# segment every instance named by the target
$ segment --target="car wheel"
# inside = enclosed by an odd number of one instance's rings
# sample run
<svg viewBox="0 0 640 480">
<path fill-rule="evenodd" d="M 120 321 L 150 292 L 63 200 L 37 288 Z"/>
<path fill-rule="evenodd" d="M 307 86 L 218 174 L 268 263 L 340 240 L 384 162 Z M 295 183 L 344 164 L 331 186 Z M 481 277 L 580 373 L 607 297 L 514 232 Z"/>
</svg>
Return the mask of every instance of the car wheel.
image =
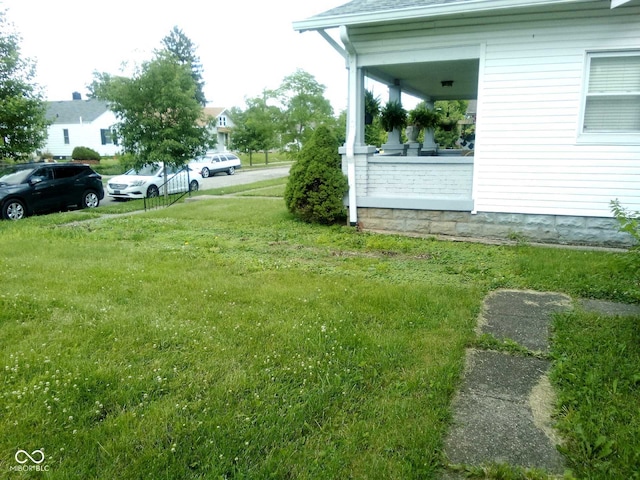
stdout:
<svg viewBox="0 0 640 480">
<path fill-rule="evenodd" d="M 17 199 L 12 199 L 3 204 L 2 210 L 2 218 L 9 220 L 20 220 L 26 216 L 26 211 L 25 206 L 23 202 Z"/>
<path fill-rule="evenodd" d="M 159 188 L 154 185 L 150 185 L 147 191 L 147 197 L 150 198 L 158 197 L 159 195 Z"/>
<path fill-rule="evenodd" d="M 231 167 L 227 170 L 227 174 L 230 175 L 234 175 L 235 173 L 235 167 Z"/>
<path fill-rule="evenodd" d="M 99 206 L 100 201 L 98 195 L 92 190 L 88 190 L 83 193 L 81 205 L 82 208 L 95 208 Z"/>
<path fill-rule="evenodd" d="M 208 168 L 204 167 L 201 172 L 202 177 L 204 178 L 208 178 L 210 176 L 210 172 Z"/>
<path fill-rule="evenodd" d="M 198 184 L 197 180 L 191 180 L 190 185 L 190 191 L 194 192 L 199 190 L 199 182 Z"/>
</svg>

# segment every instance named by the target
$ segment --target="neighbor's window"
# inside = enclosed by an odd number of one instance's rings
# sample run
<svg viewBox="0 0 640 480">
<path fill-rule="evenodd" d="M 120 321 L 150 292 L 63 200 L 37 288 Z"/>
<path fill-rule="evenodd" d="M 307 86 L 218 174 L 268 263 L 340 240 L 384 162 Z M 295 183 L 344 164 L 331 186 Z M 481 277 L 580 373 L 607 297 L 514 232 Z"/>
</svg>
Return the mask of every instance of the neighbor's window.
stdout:
<svg viewBox="0 0 640 480">
<path fill-rule="evenodd" d="M 117 145 L 117 139 L 113 131 L 109 129 L 102 129 L 100 130 L 101 138 L 101 144 L 104 145 L 113 144 Z"/>
<path fill-rule="evenodd" d="M 64 144 L 68 144 L 70 143 L 69 136 L 69 130 L 67 129 L 63 129 L 63 132 Z"/>
<path fill-rule="evenodd" d="M 226 126 L 227 120 L 225 116 L 220 116 L 218 119 L 218 126 L 222 127 Z"/>
<path fill-rule="evenodd" d="M 595 53 L 588 54 L 587 69 L 587 82 L 582 130 L 582 134 L 626 134 L 635 135 L 640 134 L 640 51 L 633 52 Z"/>
</svg>

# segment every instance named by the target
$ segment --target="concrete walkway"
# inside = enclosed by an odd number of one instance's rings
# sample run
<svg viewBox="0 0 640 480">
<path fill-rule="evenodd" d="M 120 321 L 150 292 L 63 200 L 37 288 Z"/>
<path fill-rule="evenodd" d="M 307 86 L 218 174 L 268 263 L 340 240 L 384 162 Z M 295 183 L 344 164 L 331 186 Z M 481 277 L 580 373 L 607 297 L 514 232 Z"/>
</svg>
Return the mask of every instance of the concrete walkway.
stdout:
<svg viewBox="0 0 640 480">
<path fill-rule="evenodd" d="M 551 365 L 549 360 L 538 358 L 549 352 L 550 325 L 553 313 L 571 310 L 573 303 L 569 297 L 563 294 L 508 290 L 499 290 L 487 296 L 478 324 L 478 334 L 489 334 L 499 340 L 509 339 L 539 355 L 535 356 L 522 356 L 492 351 L 468 350 L 465 373 L 461 388 L 453 403 L 453 423 L 445 442 L 445 452 L 450 464 L 473 466 L 495 463 L 507 463 L 513 466 L 543 469 L 551 475 L 562 475 L 565 469 L 563 458 L 556 449 L 559 439 L 552 427 L 551 416 L 555 402 L 555 396 L 547 376 Z M 640 307 L 609 302 L 583 300 L 579 302 L 580 308 L 609 315 L 640 315 Z M 465 478 L 461 475 L 447 471 L 443 473 L 442 479 Z"/>
</svg>

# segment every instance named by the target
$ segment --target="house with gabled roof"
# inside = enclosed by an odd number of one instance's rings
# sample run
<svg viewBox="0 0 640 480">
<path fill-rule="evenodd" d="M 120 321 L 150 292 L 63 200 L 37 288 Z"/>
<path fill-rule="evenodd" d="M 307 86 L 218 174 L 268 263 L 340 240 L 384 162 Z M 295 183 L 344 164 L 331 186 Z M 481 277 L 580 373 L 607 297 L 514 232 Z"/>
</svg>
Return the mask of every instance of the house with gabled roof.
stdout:
<svg viewBox="0 0 640 480">
<path fill-rule="evenodd" d="M 310 18 L 294 22 L 295 31 L 316 31 L 344 58 L 348 69 L 347 141 L 342 148 L 343 169 L 349 180 L 348 206 L 350 223 L 366 229 L 463 237 L 522 238 L 531 241 L 604 245 L 627 245 L 632 239 L 618 232 L 609 204 L 615 198 L 631 210 L 640 210 L 640 0 L 355 0 Z M 408 147 L 390 155 L 376 155 L 373 147 L 364 144 L 364 94 L 365 76 L 388 86 L 389 100 L 400 100 L 405 92 L 431 104 L 438 100 L 476 100 L 476 129 L 473 155 L 445 155 Z"/>
<path fill-rule="evenodd" d="M 72 101 L 53 101 L 47 102 L 47 108 L 46 117 L 51 123 L 48 129 L 48 135 L 44 151 L 52 154 L 54 158 L 70 158 L 75 147 L 80 146 L 91 148 L 96 151 L 102 156 L 111 156 L 116 154 L 120 149 L 112 128 L 117 120 L 115 115 L 108 107 L 106 102 L 94 99 L 82 100 L 80 94 L 74 93 Z"/>
<path fill-rule="evenodd" d="M 208 117 L 213 118 L 213 132 L 217 141 L 215 148 L 216 151 L 220 152 L 224 152 L 228 151 L 231 131 L 234 126 L 227 108 L 221 107 L 204 107 L 204 114 Z"/>
</svg>

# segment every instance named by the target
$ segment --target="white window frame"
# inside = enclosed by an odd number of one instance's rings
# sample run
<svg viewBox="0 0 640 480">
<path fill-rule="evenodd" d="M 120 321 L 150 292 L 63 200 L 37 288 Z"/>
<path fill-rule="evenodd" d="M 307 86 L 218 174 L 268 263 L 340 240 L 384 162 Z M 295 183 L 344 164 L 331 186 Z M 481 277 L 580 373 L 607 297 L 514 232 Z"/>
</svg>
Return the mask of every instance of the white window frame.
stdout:
<svg viewBox="0 0 640 480">
<path fill-rule="evenodd" d="M 589 87 L 591 63 L 591 58 L 605 58 L 629 56 L 636 56 L 640 57 L 640 48 L 633 50 L 597 51 L 588 51 L 585 56 L 584 69 L 583 88 L 581 102 L 581 109 L 577 134 L 577 143 L 582 144 L 640 145 L 640 131 L 628 132 L 584 132 L 584 126 L 587 100 L 589 96 Z M 640 91 L 636 92 L 620 92 L 612 95 L 640 95 Z"/>
</svg>

